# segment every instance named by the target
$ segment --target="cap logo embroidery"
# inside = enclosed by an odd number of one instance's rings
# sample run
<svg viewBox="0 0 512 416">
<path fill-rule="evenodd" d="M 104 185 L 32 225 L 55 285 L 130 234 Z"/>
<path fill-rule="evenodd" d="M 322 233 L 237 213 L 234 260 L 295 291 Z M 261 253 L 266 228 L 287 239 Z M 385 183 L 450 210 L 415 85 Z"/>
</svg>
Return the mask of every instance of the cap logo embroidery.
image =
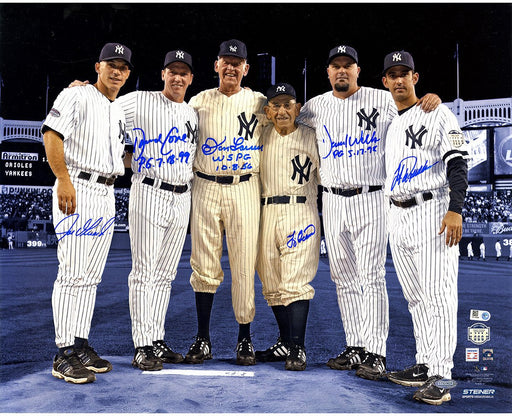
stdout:
<svg viewBox="0 0 512 416">
<path fill-rule="evenodd" d="M 279 86 L 276 88 L 276 92 L 286 92 L 285 86 Z"/>
<path fill-rule="evenodd" d="M 180 59 L 184 59 L 184 52 L 180 51 L 176 51 L 176 58 Z"/>
<path fill-rule="evenodd" d="M 346 46 L 339 46 L 337 52 L 340 53 L 346 53 Z"/>
<path fill-rule="evenodd" d="M 122 45 L 116 45 L 115 49 L 115 53 L 117 53 L 123 55 L 124 53 L 124 49 Z"/>
<path fill-rule="evenodd" d="M 237 52 L 237 46 L 229 46 L 230 52 Z"/>
<path fill-rule="evenodd" d="M 400 53 L 395 53 L 393 56 L 393 61 L 400 61 L 402 60 L 401 55 Z"/>
</svg>

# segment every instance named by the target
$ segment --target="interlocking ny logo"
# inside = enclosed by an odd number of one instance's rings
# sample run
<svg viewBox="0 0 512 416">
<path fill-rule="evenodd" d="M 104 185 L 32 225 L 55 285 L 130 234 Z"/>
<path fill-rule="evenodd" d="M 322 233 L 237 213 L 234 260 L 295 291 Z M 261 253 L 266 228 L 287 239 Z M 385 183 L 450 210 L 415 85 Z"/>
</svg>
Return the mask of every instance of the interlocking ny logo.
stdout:
<svg viewBox="0 0 512 416">
<path fill-rule="evenodd" d="M 119 133 L 118 137 L 121 143 L 125 143 L 126 132 L 125 129 L 125 125 L 120 119 L 119 122 Z"/>
<path fill-rule="evenodd" d="M 346 53 L 346 46 L 339 46 L 337 52 L 338 53 Z"/>
<path fill-rule="evenodd" d="M 115 48 L 115 53 L 122 54 L 120 55 L 124 54 L 124 49 L 122 45 L 116 45 Z"/>
<path fill-rule="evenodd" d="M 422 147 L 423 143 L 422 142 L 422 137 L 427 133 L 427 129 L 422 125 L 418 132 L 414 133 L 413 131 L 413 127 L 411 124 L 408 129 L 405 131 L 406 135 L 406 141 L 405 145 L 411 147 L 411 149 L 415 149 L 416 148 L 416 144 L 421 147 Z M 409 139 L 411 140 L 411 144 L 409 144 Z"/>
<path fill-rule="evenodd" d="M 276 91 L 277 92 L 285 92 L 285 86 L 277 86 Z"/>
<path fill-rule="evenodd" d="M 299 184 L 303 184 L 304 180 L 309 181 L 310 172 L 312 164 L 312 162 L 308 156 L 303 164 L 301 164 L 299 155 L 296 155 L 294 159 L 291 160 L 294 170 L 291 180 L 295 182 L 297 175 L 299 176 L 298 181 Z"/>
<path fill-rule="evenodd" d="M 402 60 L 401 55 L 401 53 L 397 53 L 393 54 L 393 58 L 392 56 L 393 61 L 400 61 Z"/>
<path fill-rule="evenodd" d="M 232 52 L 236 52 L 237 50 L 237 46 L 229 46 L 230 51 Z"/>
<path fill-rule="evenodd" d="M 362 109 L 356 114 L 359 118 L 358 126 L 363 128 L 363 123 L 365 122 L 366 124 L 364 129 L 367 130 L 375 129 L 376 127 L 376 119 L 379 115 L 379 113 L 376 108 L 373 108 L 371 115 L 367 115 L 364 109 Z"/>
<path fill-rule="evenodd" d="M 198 134 L 198 128 L 196 124 L 195 129 L 193 128 L 189 120 L 186 123 L 187 133 L 187 137 L 191 138 L 191 142 L 192 144 L 196 143 Z"/>
<path fill-rule="evenodd" d="M 182 51 L 176 51 L 176 58 L 180 59 L 184 59 L 184 52 Z"/>
<path fill-rule="evenodd" d="M 245 131 L 244 139 L 247 140 L 253 137 L 254 131 L 258 122 L 258 121 L 255 115 L 253 113 L 251 120 L 248 122 L 244 111 L 242 113 L 238 115 L 238 119 L 240 123 L 240 128 L 238 134 L 240 136 L 242 136 L 244 129 Z"/>
</svg>

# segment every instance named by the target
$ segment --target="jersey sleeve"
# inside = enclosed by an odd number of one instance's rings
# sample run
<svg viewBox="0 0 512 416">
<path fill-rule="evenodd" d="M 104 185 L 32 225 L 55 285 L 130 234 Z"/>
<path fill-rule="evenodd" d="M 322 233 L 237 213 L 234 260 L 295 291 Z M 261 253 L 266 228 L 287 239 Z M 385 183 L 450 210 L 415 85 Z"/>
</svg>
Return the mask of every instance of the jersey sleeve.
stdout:
<svg viewBox="0 0 512 416">
<path fill-rule="evenodd" d="M 126 123 L 126 145 L 133 146 L 132 132 L 134 127 L 134 122 L 136 114 L 136 109 L 138 92 L 134 91 L 118 98 L 116 101 L 119 104 L 125 115 Z"/>
<path fill-rule="evenodd" d="M 301 109 L 299 114 L 296 119 L 297 123 L 305 125 L 309 127 L 314 128 L 313 118 L 313 114 L 311 100 L 309 100 Z"/>
<path fill-rule="evenodd" d="M 201 98 L 203 94 L 203 92 L 194 96 L 189 100 L 188 105 L 195 109 L 197 111 L 201 105 Z"/>
<path fill-rule="evenodd" d="M 70 135 L 78 123 L 79 113 L 79 99 L 80 89 L 85 87 L 65 88 L 57 97 L 49 113 L 43 123 L 42 132 L 43 132 L 49 128 L 57 132 L 66 140 Z"/>
<path fill-rule="evenodd" d="M 439 107 L 440 113 L 440 132 L 439 132 L 441 139 L 440 148 L 443 161 L 447 164 L 452 159 L 460 157 L 464 159 L 470 159 L 466 142 L 455 115 L 445 105 L 441 104 Z"/>
</svg>

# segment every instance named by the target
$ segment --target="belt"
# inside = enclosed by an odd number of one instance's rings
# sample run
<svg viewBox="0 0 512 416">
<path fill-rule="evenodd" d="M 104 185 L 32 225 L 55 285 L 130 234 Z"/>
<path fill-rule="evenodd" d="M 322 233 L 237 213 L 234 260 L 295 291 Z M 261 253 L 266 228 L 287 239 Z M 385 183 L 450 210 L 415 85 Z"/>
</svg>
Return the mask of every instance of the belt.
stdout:
<svg viewBox="0 0 512 416">
<path fill-rule="evenodd" d="M 161 189 L 173 192 L 180 194 L 186 192 L 188 189 L 188 185 L 173 185 L 168 183 L 162 182 L 161 183 L 158 189 Z M 143 178 L 142 183 L 152 186 L 154 185 L 155 181 L 153 178 L 145 177 Z"/>
<path fill-rule="evenodd" d="M 403 208 L 407 208 L 419 205 L 416 199 L 417 198 L 413 198 L 403 201 L 398 201 L 391 199 L 391 202 L 396 206 Z M 423 198 L 424 202 L 432 199 L 434 195 L 430 192 L 426 192 L 426 193 L 421 194 Z"/>
<path fill-rule="evenodd" d="M 360 194 L 362 194 L 364 189 L 363 187 L 351 189 L 346 190 L 338 188 L 330 188 L 322 187 L 323 192 L 331 192 L 334 194 L 343 196 L 348 197 L 354 196 Z M 367 192 L 374 192 L 382 189 L 382 186 L 369 186 Z"/>
<path fill-rule="evenodd" d="M 110 177 L 98 176 L 96 182 L 102 184 L 108 185 L 109 186 L 113 185 L 117 177 L 115 176 Z M 90 173 L 86 173 L 88 172 L 81 171 L 78 176 L 79 179 L 90 180 L 93 175 Z"/>
<path fill-rule="evenodd" d="M 196 175 L 201 178 L 222 184 L 232 184 L 234 181 L 235 176 L 220 176 L 208 175 L 203 173 L 197 170 Z M 245 174 L 247 175 L 243 175 L 239 176 L 239 182 L 243 182 L 249 180 L 252 175 L 250 174 Z"/>
<path fill-rule="evenodd" d="M 279 204 L 287 204 L 295 202 L 296 203 L 305 203 L 307 199 L 305 196 L 275 196 L 271 197 L 261 198 L 261 203 L 262 205 Z"/>
</svg>

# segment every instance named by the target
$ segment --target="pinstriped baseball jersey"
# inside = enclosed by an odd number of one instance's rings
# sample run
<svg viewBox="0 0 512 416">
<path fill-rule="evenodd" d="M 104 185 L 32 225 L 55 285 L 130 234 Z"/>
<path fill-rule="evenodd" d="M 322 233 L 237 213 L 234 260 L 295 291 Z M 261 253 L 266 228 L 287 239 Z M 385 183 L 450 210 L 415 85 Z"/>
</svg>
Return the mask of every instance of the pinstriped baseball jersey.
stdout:
<svg viewBox="0 0 512 416">
<path fill-rule="evenodd" d="M 259 139 L 262 126 L 266 119 L 263 108 L 266 103 L 266 99 L 261 93 L 245 89 L 229 97 L 220 92 L 216 88 L 203 91 L 190 100 L 189 104 L 198 111 L 199 119 L 199 127 L 198 152 L 201 156 L 196 158 L 194 165 L 194 169 L 210 175 L 242 175 L 259 171 L 259 161 L 261 150 Z"/>
<path fill-rule="evenodd" d="M 384 161 L 384 148 L 386 133 L 390 122 L 396 114 L 397 110 L 390 93 L 386 91 L 361 86 L 357 92 L 345 99 L 340 99 L 334 96 L 331 90 L 308 101 L 301 111 L 298 120 L 316 129 L 320 159 L 320 174 L 322 185 L 328 187 L 348 188 L 366 185 L 383 185 L 385 180 Z"/>
<path fill-rule="evenodd" d="M 263 130 L 262 137 L 263 150 L 260 167 L 260 176 L 262 184 L 262 198 L 273 196 L 306 196 L 306 203 L 274 204 L 265 204 L 262 209 L 262 216 L 260 230 L 260 239 L 257 270 L 263 285 L 263 293 L 270 306 L 286 305 L 299 300 L 313 299 L 314 290 L 310 283 L 315 276 L 318 266 L 320 235 L 320 223 L 317 205 L 318 173 L 318 154 L 314 130 L 302 125 L 286 136 L 281 136 L 271 124 Z"/>
<path fill-rule="evenodd" d="M 192 168 L 195 156 L 198 121 L 196 111 L 185 103 L 172 102 L 159 91 L 134 91 L 117 99 L 125 113 L 127 134 L 134 147 L 134 151 L 132 159 L 132 169 L 134 173 L 139 173 L 152 178 L 158 178 L 165 182 L 177 185 L 189 184 L 193 176 Z"/>
<path fill-rule="evenodd" d="M 418 193 L 448 187 L 446 168 L 448 162 L 455 157 L 469 158 L 466 144 L 456 118 L 446 106 L 441 104 L 437 109 L 430 113 L 423 112 L 420 107 L 413 107 L 394 119 L 389 128 L 386 146 L 386 166 L 387 176 L 385 190 L 385 194 L 396 200 L 405 200 Z"/>
<path fill-rule="evenodd" d="M 125 119 L 124 114 L 117 101 L 112 102 L 92 85 L 64 89 L 56 99 L 52 108 L 43 124 L 60 133 L 64 138 L 64 147 L 65 161 L 68 168 L 98 173 L 103 176 L 124 175 L 124 167 L 122 159 L 125 142 Z"/>
</svg>

